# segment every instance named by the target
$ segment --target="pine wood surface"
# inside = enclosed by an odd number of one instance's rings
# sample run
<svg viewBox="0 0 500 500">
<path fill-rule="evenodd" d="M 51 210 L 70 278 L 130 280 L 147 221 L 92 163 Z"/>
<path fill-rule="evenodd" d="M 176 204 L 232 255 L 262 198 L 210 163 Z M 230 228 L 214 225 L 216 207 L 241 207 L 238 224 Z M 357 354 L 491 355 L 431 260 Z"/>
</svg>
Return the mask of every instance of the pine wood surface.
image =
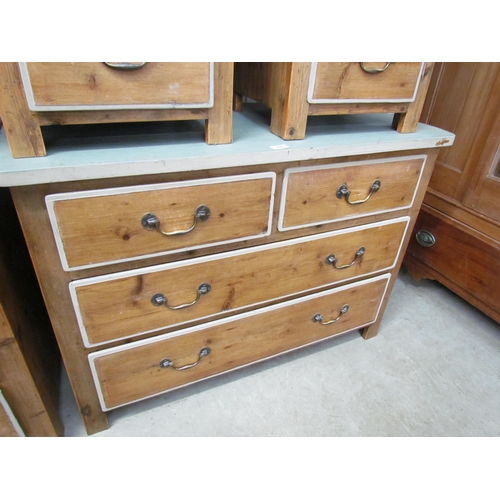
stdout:
<svg viewBox="0 0 500 500">
<path fill-rule="evenodd" d="M 29 107 L 18 63 L 0 63 L 0 116 L 4 124 L 11 153 L 14 158 L 23 158 L 47 155 L 41 125 L 107 123 L 165 120 L 205 120 L 205 142 L 210 145 L 232 143 L 233 63 L 214 63 L 213 104 L 208 108 L 210 74 L 209 63 L 150 63 L 136 71 L 118 71 L 107 68 L 103 63 L 27 63 L 32 80 L 35 97 L 38 105 L 51 106 L 137 106 L 144 109 L 123 110 L 33 111 Z M 170 106 L 188 106 L 194 109 L 147 109 L 166 103 Z"/>
<path fill-rule="evenodd" d="M 208 109 L 208 114 L 205 127 L 205 142 L 210 145 L 225 144 L 233 143 L 233 122 L 232 111 L 233 93 L 234 67 L 233 63 L 214 63 L 214 102 L 212 107 Z"/>
<path fill-rule="evenodd" d="M 425 100 L 427 95 L 434 69 L 435 63 L 431 62 L 426 62 L 423 69 L 414 101 L 410 104 L 407 111 L 399 114 L 395 113 L 392 127 L 400 133 L 412 133 L 416 131 L 421 118 L 422 111 L 425 104 Z"/>
<path fill-rule="evenodd" d="M 385 211 L 410 205 L 419 179 L 423 164 L 422 158 L 392 162 L 340 167 L 293 172 L 289 173 L 284 212 L 283 227 L 292 227 L 349 217 L 355 217 L 368 213 Z M 350 201 L 363 200 L 369 194 L 371 185 L 376 179 L 382 183 L 380 189 L 372 195 L 370 199 L 364 203 L 357 205 L 349 205 L 344 198 L 339 199 L 336 195 L 338 188 L 345 182 L 351 192 Z"/>
<path fill-rule="evenodd" d="M 369 274 L 391 267 L 395 261 L 408 221 L 400 221 L 395 223 L 367 228 L 360 227 L 357 231 L 332 235 L 327 237 L 269 249 L 265 247 L 258 251 L 232 257 L 225 254 L 220 258 L 165 270 L 149 268 L 131 276 L 120 278 L 114 275 L 103 276 L 101 282 L 88 284 L 75 282 L 76 295 L 86 333 L 91 344 L 96 344 L 166 327 L 230 310 L 265 302 Z M 172 306 L 189 303 L 196 298 L 198 287 L 203 283 L 209 283 L 211 291 L 201 297 L 195 305 L 181 310 L 170 310 L 163 306 L 152 306 L 151 299 L 155 293 L 162 293 Z M 337 266 L 348 265 L 356 259 L 356 253 L 362 246 L 366 253 L 349 268 L 337 269 L 324 261 L 332 252 L 338 260 Z"/>
<path fill-rule="evenodd" d="M 121 110 L 101 111 L 97 110 L 75 111 L 68 112 L 64 111 L 44 111 L 37 114 L 38 119 L 40 126 L 53 125 L 72 125 L 91 124 L 114 123 L 141 122 L 169 121 L 186 120 L 203 120 L 208 118 L 209 114 L 209 109 L 196 108 L 194 109 L 161 109 Z"/>
<path fill-rule="evenodd" d="M 44 143 L 37 115 L 29 109 L 26 99 L 18 65 L 15 63 L 0 63 L 0 117 L 3 123 L 10 150 L 13 157 L 20 158 L 38 156 L 44 156 L 46 152 Z"/>
<path fill-rule="evenodd" d="M 412 100 L 421 68 L 421 63 L 407 63 L 403 62 L 393 63 L 383 72 L 372 74 L 363 71 L 360 64 L 355 62 L 318 62 L 312 95 L 312 99 L 351 99 L 355 100 L 370 99 L 391 100 L 391 99 Z M 377 63 L 364 63 L 368 69 L 379 69 L 384 67 L 386 63 L 379 62 Z"/>
<path fill-rule="evenodd" d="M 57 250 L 47 213 L 43 192 L 37 189 L 24 191 L 24 189 L 11 189 L 12 194 L 35 270 L 63 360 L 66 367 L 80 413 L 88 433 L 92 434 L 108 428 L 107 418 L 100 408 L 83 344 L 80 335 L 71 300 L 67 291 L 69 287 L 70 278 L 69 274 L 63 271 L 57 254 Z"/>
<path fill-rule="evenodd" d="M 374 75 L 365 73 L 360 67 L 360 63 L 318 63 L 318 73 L 314 83 L 315 98 L 323 99 L 336 97 L 352 99 L 352 103 L 309 103 L 308 99 L 312 62 L 291 62 L 255 63 L 241 62 L 235 64 L 235 77 L 234 90 L 236 94 L 256 100 L 271 108 L 271 132 L 286 140 L 303 139 L 306 135 L 307 119 L 308 115 L 329 115 L 389 112 L 394 114 L 393 126 L 399 133 L 410 133 L 416 131 L 435 63 L 393 63 L 385 72 Z M 390 100 L 402 95 L 410 101 L 414 96 L 415 85 L 418 81 L 419 85 L 414 100 L 409 103 L 391 103 Z M 378 103 L 361 101 L 377 96 L 383 96 Z M 241 109 L 241 98 L 234 100 Z M 383 63 L 364 63 L 368 66 L 379 65 Z M 423 64 L 425 65 L 419 81 L 418 79 Z M 369 82 L 383 82 L 380 84 L 373 84 Z"/>
<path fill-rule="evenodd" d="M 26 63 L 36 106 L 73 106 L 118 105 L 184 104 L 207 103 L 209 99 L 210 69 L 209 63 L 151 62 L 139 69 L 130 71 L 123 71 L 110 68 L 103 63 L 95 62 L 50 62 L 38 63 Z"/>
<path fill-rule="evenodd" d="M 375 319 L 387 281 L 382 279 L 371 283 L 366 283 L 319 298 L 312 297 L 307 301 L 242 319 L 235 319 L 223 325 L 209 326 L 196 332 L 106 355 L 104 350 L 101 357 L 95 358 L 95 365 L 106 406 L 111 408 L 253 362 L 358 327 Z M 177 371 L 171 368 L 161 369 L 158 365 L 163 358 L 171 359 L 177 367 L 196 362 L 200 349 L 206 346 L 212 350 L 196 367 L 182 371 Z M 312 321 L 313 316 L 318 313 L 322 314 L 326 321 L 336 318 L 344 304 L 349 304 L 349 311 L 335 323 L 326 326 Z"/>
<path fill-rule="evenodd" d="M 177 172 L 168 174 L 110 179 L 98 179 L 74 182 L 12 188 L 16 204 L 40 283 L 78 405 L 88 433 L 92 434 L 108 427 L 106 413 L 102 411 L 87 359 L 89 354 L 102 352 L 102 348 L 85 348 L 69 293 L 69 285 L 73 279 L 88 278 L 108 273 L 138 269 L 144 266 L 179 261 L 188 263 L 191 258 L 255 246 L 338 229 L 351 228 L 361 224 L 379 222 L 391 217 L 409 216 L 411 220 L 400 251 L 405 251 L 409 236 L 428 181 L 437 150 L 429 149 L 338 158 L 334 161 L 345 162 L 359 160 L 391 158 L 413 154 L 422 154 L 428 157 L 419 188 L 412 207 L 394 211 L 390 215 L 383 213 L 282 232 L 277 230 L 282 184 L 282 173 L 291 163 L 271 165 L 257 165 L 253 168 L 245 167 L 236 167 L 229 169 L 214 169 L 209 171 Z M 134 261 L 130 261 L 79 271 L 64 272 L 61 266 L 46 208 L 45 199 L 46 194 L 95 189 L 170 181 L 190 180 L 247 173 L 270 172 L 277 172 L 276 194 L 274 202 L 271 234 L 261 239 L 243 241 L 231 244 Z M 363 336 L 368 339 L 377 333 L 388 298 L 387 294 L 381 304 L 379 317 L 363 330 Z M 294 162 L 291 166 L 314 166 L 331 164 L 333 160 L 324 158 L 300 163 Z M 389 279 L 388 294 L 393 287 L 402 258 L 401 253 Z M 229 310 L 224 313 L 234 318 L 239 316 Z M 197 305 L 201 305 L 207 296 L 203 296 Z M 192 360 L 192 351 L 184 355 Z M 147 341 L 157 334 L 150 333 Z M 147 339 L 132 342 L 142 342 Z"/>
<path fill-rule="evenodd" d="M 19 433 L 11 419 L 10 415 L 8 413 L 6 408 L 4 408 L 5 403 L 0 400 L 0 437 L 20 437 Z"/>
<path fill-rule="evenodd" d="M 112 195 L 97 195 L 90 197 L 79 197 L 78 193 L 71 199 L 54 201 L 54 207 L 58 227 L 69 267 L 76 267 L 177 250 L 229 240 L 261 235 L 268 231 L 272 185 L 272 178 L 263 178 L 203 185 L 185 186 Z M 142 217 L 149 212 L 155 214 L 161 223 L 161 230 L 169 232 L 188 229 L 193 225 L 196 209 L 201 205 L 206 205 L 210 210 L 210 217 L 205 222 L 199 222 L 190 233 L 166 237 L 155 230 L 146 230 L 141 223 Z"/>
</svg>

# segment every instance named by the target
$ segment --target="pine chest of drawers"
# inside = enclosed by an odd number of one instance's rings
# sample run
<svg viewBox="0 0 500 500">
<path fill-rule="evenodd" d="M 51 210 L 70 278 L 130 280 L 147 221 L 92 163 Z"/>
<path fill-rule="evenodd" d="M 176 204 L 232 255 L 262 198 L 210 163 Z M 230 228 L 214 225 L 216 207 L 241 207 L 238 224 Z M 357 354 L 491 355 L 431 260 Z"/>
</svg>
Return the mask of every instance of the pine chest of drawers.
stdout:
<svg viewBox="0 0 500 500">
<path fill-rule="evenodd" d="M 140 158 L 131 146 L 115 143 L 108 149 L 89 147 L 83 156 L 62 147 L 56 165 L 49 157 L 12 161 L 0 177 L 4 185 L 10 186 L 70 379 L 88 433 L 94 433 L 107 428 L 107 411 L 359 328 L 365 339 L 376 336 L 440 146 L 453 143 L 453 135 L 426 125 L 409 140 L 394 131 L 386 117 L 354 118 L 326 135 L 322 131 L 290 146 L 268 132 L 262 110 L 257 106 L 235 116 L 236 143 L 216 149 L 188 140 L 174 149 L 155 145 L 141 148 Z"/>
</svg>

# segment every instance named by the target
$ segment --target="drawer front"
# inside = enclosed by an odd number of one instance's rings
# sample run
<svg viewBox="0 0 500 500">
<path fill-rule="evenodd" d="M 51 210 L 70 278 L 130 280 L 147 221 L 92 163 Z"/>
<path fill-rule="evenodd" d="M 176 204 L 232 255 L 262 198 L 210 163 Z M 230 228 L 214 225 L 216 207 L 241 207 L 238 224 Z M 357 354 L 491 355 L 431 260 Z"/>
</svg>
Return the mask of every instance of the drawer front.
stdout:
<svg viewBox="0 0 500 500">
<path fill-rule="evenodd" d="M 88 268 L 110 263 L 176 252 L 265 236 L 270 233 L 275 181 L 275 173 L 259 174 L 142 186 L 50 195 L 45 198 L 64 270 Z"/>
<path fill-rule="evenodd" d="M 207 108 L 213 106 L 213 63 L 146 63 L 142 68 L 140 63 L 117 63 L 80 62 L 76 63 L 21 63 L 20 68 L 26 95 L 31 110 L 38 111 L 88 110 L 105 109 L 195 108 Z M 138 65 L 137 69 L 129 70 L 116 69 L 110 65 Z"/>
<path fill-rule="evenodd" d="M 88 347 L 162 329 L 197 319 L 210 317 L 223 312 L 261 303 L 390 269 L 395 265 L 410 218 L 405 217 L 391 221 L 283 242 L 175 263 L 76 281 L 69 286 L 84 342 Z"/>
<path fill-rule="evenodd" d="M 308 102 L 313 103 L 371 102 L 381 101 L 386 102 L 410 102 L 414 100 L 424 63 L 394 63 L 322 62 L 312 64 L 308 96 Z"/>
<path fill-rule="evenodd" d="M 424 167 L 426 155 L 419 155 L 410 157 L 373 161 L 354 162 L 313 167 L 302 167 L 287 169 L 285 172 L 278 227 L 282 231 L 403 209 L 411 207 Z"/>
<path fill-rule="evenodd" d="M 90 354 L 89 359 L 103 411 L 142 399 L 242 366 L 375 322 L 387 286 L 389 274 L 372 279 L 250 312 L 170 334 Z M 207 356 L 200 356 L 202 349 L 208 347 L 210 351 Z M 338 319 L 330 324 L 321 324 L 318 315 L 323 323 Z"/>
<path fill-rule="evenodd" d="M 443 275 L 464 290 L 497 311 L 500 311 L 500 246 L 498 242 L 482 235 L 473 229 L 443 214 L 436 216 L 426 211 L 424 206 L 420 212 L 415 226 L 413 236 L 408 246 L 408 253 L 416 257 L 422 262 Z M 418 243 L 416 236 L 421 231 L 431 233 L 435 239 L 435 243 L 428 248 Z"/>
</svg>

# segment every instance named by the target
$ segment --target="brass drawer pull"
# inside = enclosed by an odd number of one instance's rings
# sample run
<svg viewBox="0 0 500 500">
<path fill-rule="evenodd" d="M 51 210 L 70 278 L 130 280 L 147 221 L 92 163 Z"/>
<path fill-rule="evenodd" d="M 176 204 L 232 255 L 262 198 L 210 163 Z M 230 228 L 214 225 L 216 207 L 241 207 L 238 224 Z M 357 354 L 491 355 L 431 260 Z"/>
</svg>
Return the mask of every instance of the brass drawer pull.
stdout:
<svg viewBox="0 0 500 500">
<path fill-rule="evenodd" d="M 126 62 L 103 62 L 103 64 L 112 69 L 122 70 L 127 71 L 140 69 L 144 67 L 147 63 L 147 62 L 134 63 Z"/>
<path fill-rule="evenodd" d="M 209 218 L 210 214 L 210 209 L 204 205 L 200 205 L 196 210 L 194 217 L 194 221 L 191 227 L 185 230 L 178 230 L 170 232 L 163 231 L 161 228 L 161 223 L 157 216 L 152 213 L 148 213 L 143 216 L 141 220 L 141 223 L 144 228 L 148 230 L 155 230 L 163 235 L 168 236 L 173 236 L 186 234 L 192 231 L 197 225 L 198 221 L 203 222 Z"/>
<path fill-rule="evenodd" d="M 155 293 L 151 299 L 151 303 L 155 306 L 164 306 L 172 310 L 177 310 L 184 309 L 193 305 L 197 303 L 201 296 L 210 293 L 211 287 L 208 283 L 204 283 L 199 286 L 197 292 L 197 296 L 192 302 L 173 306 L 168 305 L 167 298 L 161 293 Z"/>
<path fill-rule="evenodd" d="M 168 368 L 170 367 L 178 371 L 181 371 L 192 368 L 198 364 L 202 358 L 208 356 L 211 352 L 210 348 L 204 346 L 200 351 L 198 360 L 191 364 L 185 365 L 181 367 L 176 367 L 173 362 L 169 359 L 162 359 L 159 364 L 160 368 Z"/>
<path fill-rule="evenodd" d="M 363 256 L 365 252 L 365 248 L 364 247 L 360 247 L 356 252 L 354 260 L 349 264 L 344 265 L 340 266 L 337 266 L 338 259 L 336 258 L 334 254 L 330 254 L 326 259 L 324 263 L 333 265 L 334 268 L 339 269 L 339 270 L 348 268 L 352 266 Z"/>
<path fill-rule="evenodd" d="M 370 74 L 376 74 L 384 72 L 386 70 L 387 70 L 391 63 L 389 62 L 387 62 L 385 66 L 382 68 L 369 68 L 365 67 L 365 63 L 363 62 L 361 62 L 359 63 L 363 71 Z"/>
<path fill-rule="evenodd" d="M 351 205 L 356 205 L 364 203 L 370 199 L 372 195 L 378 191 L 381 186 L 381 182 L 377 179 L 371 185 L 369 193 L 366 198 L 361 200 L 351 201 L 349 199 L 351 192 L 348 188 L 347 183 L 342 184 L 338 189 L 336 194 L 337 198 L 342 199 L 340 198 L 345 198 L 346 202 Z"/>
<path fill-rule="evenodd" d="M 323 325 L 329 325 L 334 323 L 338 321 L 343 315 L 347 313 L 349 309 L 349 305 L 345 304 L 341 309 L 339 314 L 338 317 L 328 321 L 323 321 L 323 316 L 319 313 L 315 314 L 312 319 L 312 321 L 316 323 L 317 322 Z"/>
</svg>

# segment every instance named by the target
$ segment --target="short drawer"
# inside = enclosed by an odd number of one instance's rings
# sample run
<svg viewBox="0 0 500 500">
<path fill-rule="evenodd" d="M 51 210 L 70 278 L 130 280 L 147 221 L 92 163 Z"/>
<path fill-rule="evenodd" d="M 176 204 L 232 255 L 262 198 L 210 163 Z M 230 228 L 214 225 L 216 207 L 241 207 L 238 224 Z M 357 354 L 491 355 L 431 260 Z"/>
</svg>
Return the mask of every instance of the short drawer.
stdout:
<svg viewBox="0 0 500 500">
<path fill-rule="evenodd" d="M 408 208 L 412 206 L 417 188 L 423 171 L 426 158 L 425 154 L 415 156 L 374 161 L 349 162 L 318 167 L 304 167 L 290 168 L 285 171 L 278 227 L 282 231 L 382 213 Z"/>
<path fill-rule="evenodd" d="M 246 249 L 168 264 L 74 281 L 69 287 L 85 345 L 92 346 L 163 329 L 197 319 L 210 317 L 228 311 L 263 303 L 390 269 L 395 265 L 410 218 L 405 217 L 390 221 Z"/>
<path fill-rule="evenodd" d="M 88 268 L 105 264 L 176 252 L 266 236 L 270 233 L 273 201 L 275 186 L 275 173 L 248 175 L 191 181 L 48 195 L 46 201 L 62 264 L 65 270 Z"/>
<path fill-rule="evenodd" d="M 71 62 L 59 62 L 55 63 L 21 63 L 21 73 L 28 103 L 33 111 L 89 110 L 106 109 L 198 108 L 207 108 L 213 106 L 213 63 L 175 62 L 127 63 Z"/>
<path fill-rule="evenodd" d="M 181 331 L 90 354 L 89 360 L 103 410 L 107 410 L 149 397 L 212 376 L 345 332 L 368 325 L 376 320 L 390 275 L 384 275 L 361 282 L 235 316 Z"/>
<path fill-rule="evenodd" d="M 369 102 L 412 102 L 415 97 L 422 69 L 424 63 L 406 62 L 392 63 L 328 62 L 312 63 L 308 97 L 308 102 L 313 103 Z"/>
</svg>

